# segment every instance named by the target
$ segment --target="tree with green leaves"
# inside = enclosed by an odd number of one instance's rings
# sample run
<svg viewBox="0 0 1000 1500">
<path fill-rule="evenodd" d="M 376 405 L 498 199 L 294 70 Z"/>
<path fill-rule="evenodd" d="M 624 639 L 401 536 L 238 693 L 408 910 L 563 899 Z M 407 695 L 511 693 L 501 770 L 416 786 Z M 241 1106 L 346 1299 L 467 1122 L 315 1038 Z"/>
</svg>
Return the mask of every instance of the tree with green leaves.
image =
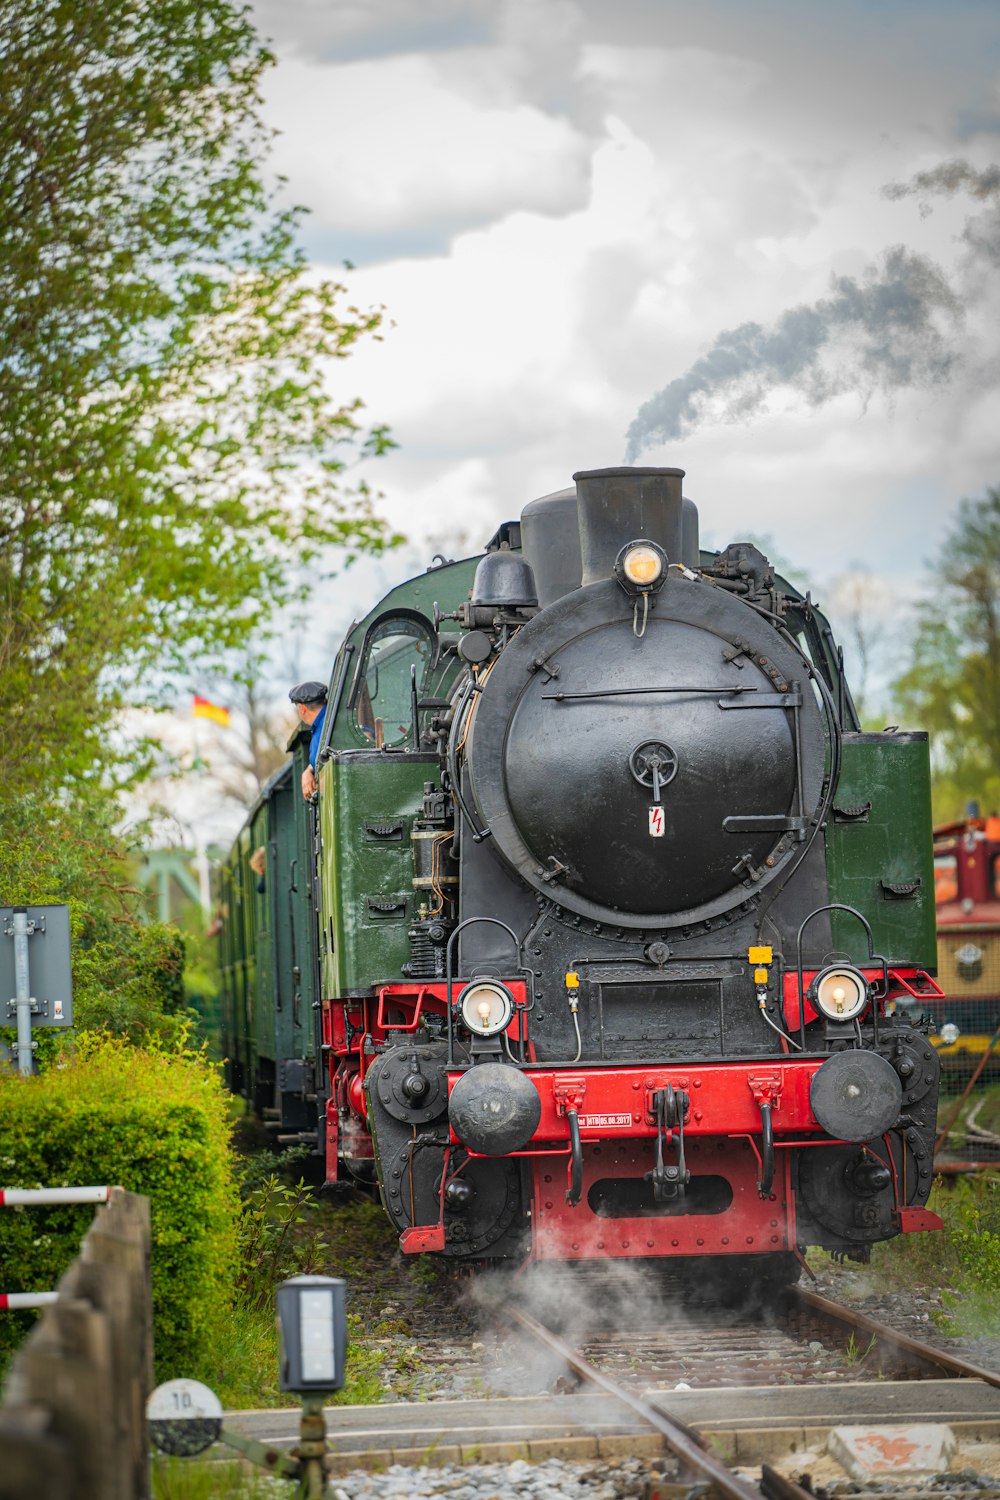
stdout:
<svg viewBox="0 0 1000 1500">
<path fill-rule="evenodd" d="M 270 133 L 259 117 L 259 81 L 273 59 L 234 0 L 0 0 L 0 640 L 0 798 L 38 787 L 77 788 L 108 772 L 116 757 L 109 728 L 121 704 L 147 700 L 146 683 L 182 673 L 191 659 L 243 646 L 302 588 L 308 568 L 330 548 L 378 550 L 391 542 L 364 485 L 348 483 L 349 457 L 381 451 L 389 441 L 384 429 L 363 430 L 357 404 L 337 390 L 337 365 L 363 336 L 378 336 L 380 313 L 347 305 L 343 286 L 309 274 L 296 243 L 298 212 L 280 205 L 280 186 L 266 175 Z"/>
<path fill-rule="evenodd" d="M 936 812 L 941 819 L 961 817 L 966 799 L 978 799 L 984 811 L 1000 807 L 1000 488 L 988 488 L 984 496 L 963 500 L 952 527 L 934 564 L 931 591 L 920 607 L 911 666 L 895 685 L 898 702 L 909 722 L 932 731 Z"/>
</svg>

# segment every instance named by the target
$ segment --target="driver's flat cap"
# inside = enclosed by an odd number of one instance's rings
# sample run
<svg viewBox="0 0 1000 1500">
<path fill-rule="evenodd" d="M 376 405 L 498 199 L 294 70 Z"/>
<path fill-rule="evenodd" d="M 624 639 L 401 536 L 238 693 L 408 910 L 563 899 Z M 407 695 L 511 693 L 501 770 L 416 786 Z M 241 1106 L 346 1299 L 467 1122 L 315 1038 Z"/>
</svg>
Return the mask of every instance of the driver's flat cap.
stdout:
<svg viewBox="0 0 1000 1500">
<path fill-rule="evenodd" d="M 294 687 L 289 694 L 290 701 L 295 704 L 311 705 L 325 702 L 327 698 L 327 686 L 321 682 L 311 680 Z"/>
</svg>

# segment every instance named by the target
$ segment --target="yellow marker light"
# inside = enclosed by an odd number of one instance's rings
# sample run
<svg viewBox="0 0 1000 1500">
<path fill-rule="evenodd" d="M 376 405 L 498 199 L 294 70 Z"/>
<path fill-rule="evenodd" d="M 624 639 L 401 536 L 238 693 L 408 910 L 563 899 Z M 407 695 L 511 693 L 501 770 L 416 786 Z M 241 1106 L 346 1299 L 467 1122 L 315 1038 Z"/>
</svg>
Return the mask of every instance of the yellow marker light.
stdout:
<svg viewBox="0 0 1000 1500">
<path fill-rule="evenodd" d="M 621 565 L 625 576 L 634 584 L 641 588 L 650 586 L 660 577 L 663 570 L 663 559 L 651 546 L 639 545 L 627 551 Z"/>
</svg>

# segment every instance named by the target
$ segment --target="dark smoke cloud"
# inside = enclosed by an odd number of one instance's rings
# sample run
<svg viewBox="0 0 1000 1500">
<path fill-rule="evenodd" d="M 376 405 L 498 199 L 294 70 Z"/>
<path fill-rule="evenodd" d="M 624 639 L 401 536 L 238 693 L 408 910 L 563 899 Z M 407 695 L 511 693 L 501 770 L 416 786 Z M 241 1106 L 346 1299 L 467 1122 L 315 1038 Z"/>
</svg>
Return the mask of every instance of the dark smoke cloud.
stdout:
<svg viewBox="0 0 1000 1500">
<path fill-rule="evenodd" d="M 886 391 L 938 381 L 946 376 L 956 358 L 941 327 L 942 317 L 955 322 L 960 316 L 960 303 L 942 272 L 930 261 L 896 245 L 860 278 L 833 277 L 830 297 L 790 309 L 768 328 L 752 322 L 720 334 L 711 350 L 642 406 L 627 434 L 627 462 L 632 462 L 648 446 L 677 439 L 691 431 L 709 410 L 716 420 L 731 422 L 753 417 L 776 387 L 792 386 L 816 407 L 841 393 L 858 390 L 866 401 L 877 389 Z"/>
<path fill-rule="evenodd" d="M 963 231 L 962 238 L 977 261 L 985 261 L 990 267 L 1000 267 L 1000 167 L 992 165 L 980 170 L 961 159 L 948 162 L 918 174 L 905 183 L 890 184 L 882 192 L 892 201 L 916 195 L 920 200 L 919 209 L 924 218 L 934 211 L 929 199 L 932 195 L 966 193 L 973 198 L 990 205 L 986 211 L 970 219 Z"/>
<path fill-rule="evenodd" d="M 992 165 L 982 170 L 977 170 L 964 160 L 955 160 L 917 174 L 907 182 L 890 184 L 883 190 L 883 195 L 891 201 L 918 194 L 954 193 L 965 190 L 978 199 L 985 200 L 1000 194 L 1000 167 Z"/>
</svg>

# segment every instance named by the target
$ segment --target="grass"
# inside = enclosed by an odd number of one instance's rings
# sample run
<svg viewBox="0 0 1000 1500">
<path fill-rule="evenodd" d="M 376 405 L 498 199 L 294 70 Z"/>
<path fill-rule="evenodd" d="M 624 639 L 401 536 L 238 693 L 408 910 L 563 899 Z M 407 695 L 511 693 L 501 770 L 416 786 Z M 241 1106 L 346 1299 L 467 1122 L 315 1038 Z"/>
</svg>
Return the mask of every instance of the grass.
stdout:
<svg viewBox="0 0 1000 1500">
<path fill-rule="evenodd" d="M 225 1336 L 210 1367 L 198 1376 L 216 1393 L 226 1410 L 287 1407 L 296 1404 L 294 1398 L 278 1388 L 278 1336 L 273 1312 L 269 1308 L 237 1309 L 229 1323 Z M 344 1388 L 330 1398 L 330 1404 L 368 1405 L 383 1400 L 386 1393 L 384 1375 L 387 1361 L 385 1351 L 372 1346 L 357 1314 L 348 1314 L 347 1380 Z"/>
<path fill-rule="evenodd" d="M 152 1500 L 266 1500 L 275 1500 L 275 1496 L 287 1496 L 290 1500 L 295 1491 L 287 1480 L 279 1482 L 272 1477 L 238 1460 L 228 1461 L 176 1458 L 154 1453 L 152 1463 Z"/>
<path fill-rule="evenodd" d="M 875 1347 L 877 1340 L 875 1335 L 873 1334 L 867 1346 L 863 1350 L 856 1340 L 853 1331 L 843 1352 L 843 1358 L 848 1367 L 853 1367 L 863 1362 Z"/>
<path fill-rule="evenodd" d="M 385 1400 L 388 1390 L 398 1398 L 417 1393 L 422 1364 L 410 1317 L 435 1303 L 443 1269 L 427 1257 L 402 1258 L 393 1229 L 379 1204 L 363 1196 L 333 1202 L 302 1180 L 303 1152 L 273 1153 L 254 1132 L 252 1122 L 242 1123 L 237 1135 L 243 1208 L 235 1305 L 203 1369 L 189 1372 L 214 1390 L 227 1410 L 293 1405 L 278 1387 L 278 1337 L 274 1311 L 274 1291 L 283 1279 L 304 1272 L 340 1276 L 347 1284 L 348 1354 L 345 1388 L 331 1399 L 342 1404 L 372 1404 Z"/>
</svg>

